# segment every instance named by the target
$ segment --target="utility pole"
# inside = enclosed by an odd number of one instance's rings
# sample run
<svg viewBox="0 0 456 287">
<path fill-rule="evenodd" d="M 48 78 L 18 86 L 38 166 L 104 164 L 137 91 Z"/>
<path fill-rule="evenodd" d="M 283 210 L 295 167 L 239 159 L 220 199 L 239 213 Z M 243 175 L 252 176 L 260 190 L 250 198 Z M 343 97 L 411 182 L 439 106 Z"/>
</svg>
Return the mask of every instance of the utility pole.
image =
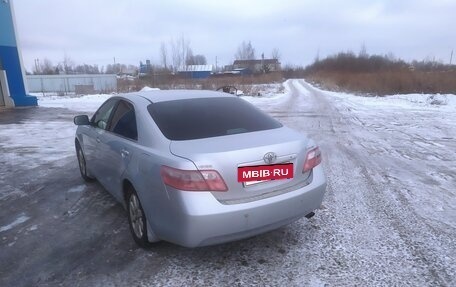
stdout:
<svg viewBox="0 0 456 287">
<path fill-rule="evenodd" d="M 218 72 L 218 60 L 216 55 L 215 60 L 215 72 Z"/>
<path fill-rule="evenodd" d="M 38 73 L 38 65 L 37 60 L 39 59 L 34 59 L 35 67 L 35 72 Z"/>
<path fill-rule="evenodd" d="M 266 73 L 264 63 L 264 51 L 261 55 L 261 66 L 263 73 Z"/>
<path fill-rule="evenodd" d="M 452 49 L 450 57 L 450 61 L 449 64 L 452 65 L 453 51 Z"/>
</svg>

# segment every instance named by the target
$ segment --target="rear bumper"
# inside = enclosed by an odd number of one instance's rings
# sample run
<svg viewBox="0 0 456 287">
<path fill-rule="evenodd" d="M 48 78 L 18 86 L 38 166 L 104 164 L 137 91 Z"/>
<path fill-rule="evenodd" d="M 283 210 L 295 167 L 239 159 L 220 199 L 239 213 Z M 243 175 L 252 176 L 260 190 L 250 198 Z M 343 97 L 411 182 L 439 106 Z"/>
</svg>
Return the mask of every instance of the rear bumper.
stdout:
<svg viewBox="0 0 456 287">
<path fill-rule="evenodd" d="M 292 222 L 319 208 L 322 202 L 326 187 L 326 181 L 321 166 L 314 169 L 312 182 L 306 186 L 284 194 L 251 202 L 239 204 L 225 205 L 216 200 L 210 192 L 185 192 L 177 190 L 167 190 L 170 198 L 165 218 L 166 226 L 158 224 L 155 231 L 160 238 L 187 247 L 193 247 L 217 244 L 249 237 L 269 231 Z"/>
</svg>

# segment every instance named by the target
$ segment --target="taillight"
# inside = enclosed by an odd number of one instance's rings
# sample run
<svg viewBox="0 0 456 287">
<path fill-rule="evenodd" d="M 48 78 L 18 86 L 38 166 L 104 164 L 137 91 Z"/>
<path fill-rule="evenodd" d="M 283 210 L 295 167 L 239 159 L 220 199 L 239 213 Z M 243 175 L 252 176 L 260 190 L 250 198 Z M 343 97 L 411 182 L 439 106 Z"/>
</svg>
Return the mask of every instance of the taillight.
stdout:
<svg viewBox="0 0 456 287">
<path fill-rule="evenodd" d="M 165 184 L 177 189 L 181 190 L 192 191 L 227 191 L 227 187 L 222 177 L 217 171 L 213 170 L 204 170 L 200 171 L 196 170 L 182 170 L 173 168 L 166 166 L 161 166 L 161 176 Z"/>
<path fill-rule="evenodd" d="M 303 169 L 303 173 L 304 173 L 311 170 L 311 169 L 315 167 L 321 163 L 321 153 L 319 147 L 317 147 L 310 149 L 307 153 L 306 158 Z"/>
</svg>

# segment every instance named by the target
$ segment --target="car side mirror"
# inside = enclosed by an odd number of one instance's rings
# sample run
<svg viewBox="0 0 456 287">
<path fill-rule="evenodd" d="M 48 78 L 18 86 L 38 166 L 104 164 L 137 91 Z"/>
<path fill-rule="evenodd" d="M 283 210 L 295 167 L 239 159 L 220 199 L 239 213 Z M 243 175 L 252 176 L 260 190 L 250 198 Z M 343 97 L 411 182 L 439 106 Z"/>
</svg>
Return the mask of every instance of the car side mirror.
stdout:
<svg viewBox="0 0 456 287">
<path fill-rule="evenodd" d="M 90 125 L 90 123 L 89 119 L 87 115 L 79 115 L 74 117 L 74 124 L 79 126 L 80 125 Z"/>
</svg>

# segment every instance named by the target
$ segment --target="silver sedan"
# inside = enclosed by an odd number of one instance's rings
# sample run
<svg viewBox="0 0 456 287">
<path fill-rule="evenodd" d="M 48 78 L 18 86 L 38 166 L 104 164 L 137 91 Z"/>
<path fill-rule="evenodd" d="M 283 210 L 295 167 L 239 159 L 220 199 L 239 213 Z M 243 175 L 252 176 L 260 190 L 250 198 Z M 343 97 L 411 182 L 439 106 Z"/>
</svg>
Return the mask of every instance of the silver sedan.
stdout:
<svg viewBox="0 0 456 287">
<path fill-rule="evenodd" d="M 321 205 L 325 191 L 326 181 L 321 164 L 321 155 L 318 146 L 304 135 L 288 128 L 247 102 L 235 96 L 217 92 L 180 90 L 142 92 L 111 97 L 96 112 L 90 119 L 87 115 L 76 116 L 74 121 L 77 126 L 75 142 L 76 152 L 82 177 L 88 181 L 96 179 L 127 209 L 130 228 L 133 238 L 140 246 L 145 247 L 156 241 L 163 240 L 187 247 L 211 245 L 245 238 L 275 229 L 305 216 L 310 218 Z"/>
</svg>

